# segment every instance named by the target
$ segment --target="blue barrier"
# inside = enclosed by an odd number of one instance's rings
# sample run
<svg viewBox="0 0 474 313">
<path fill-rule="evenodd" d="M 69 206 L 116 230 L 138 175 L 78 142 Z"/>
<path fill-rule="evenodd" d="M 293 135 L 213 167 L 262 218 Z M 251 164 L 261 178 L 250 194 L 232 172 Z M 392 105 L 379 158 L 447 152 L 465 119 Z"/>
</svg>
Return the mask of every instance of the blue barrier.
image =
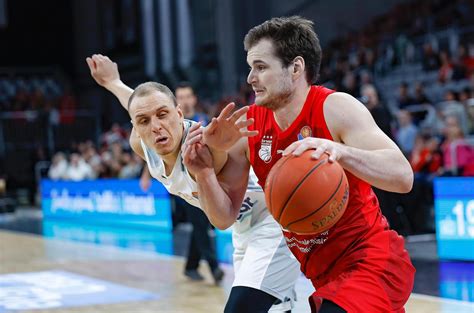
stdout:
<svg viewBox="0 0 474 313">
<path fill-rule="evenodd" d="M 46 237 L 74 241 L 92 243 L 100 245 L 104 245 L 115 246 L 134 250 L 138 250 L 152 252 L 157 252 L 162 254 L 173 255 L 174 251 L 173 246 L 173 233 L 165 231 L 154 231 L 150 229 L 142 229 L 134 227 L 113 227 L 96 224 L 92 224 L 78 223 L 74 221 L 68 221 L 65 219 L 58 220 L 54 219 L 43 220 L 43 235 Z"/>
<path fill-rule="evenodd" d="M 441 259 L 468 260 L 474 260 L 474 178 L 470 177 L 452 177 L 448 178 L 437 178 L 434 182 L 436 233 L 438 248 L 438 254 Z"/>
<path fill-rule="evenodd" d="M 160 183 L 153 183 L 150 189 L 145 193 L 140 189 L 138 180 L 125 180 L 105 179 L 103 180 L 89 180 L 77 182 L 41 180 L 42 208 L 45 219 L 66 219 L 85 224 L 96 223 L 104 223 L 108 225 L 116 224 L 121 226 L 125 225 L 142 228 L 151 228 L 157 230 L 172 231 L 170 198 L 165 188 Z"/>
<path fill-rule="evenodd" d="M 224 230 L 215 229 L 216 237 L 216 243 L 217 257 L 218 261 L 230 264 L 234 263 L 233 262 L 233 254 L 234 248 L 232 242 L 232 231 L 231 228 Z"/>
</svg>

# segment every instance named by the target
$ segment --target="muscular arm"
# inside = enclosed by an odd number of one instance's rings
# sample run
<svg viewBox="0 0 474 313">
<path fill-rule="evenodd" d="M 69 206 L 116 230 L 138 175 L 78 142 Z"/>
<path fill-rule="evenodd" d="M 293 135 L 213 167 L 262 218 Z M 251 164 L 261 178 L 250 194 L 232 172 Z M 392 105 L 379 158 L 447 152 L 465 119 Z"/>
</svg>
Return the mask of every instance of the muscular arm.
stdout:
<svg viewBox="0 0 474 313">
<path fill-rule="evenodd" d="M 96 54 L 91 57 L 85 58 L 90 70 L 91 75 L 98 84 L 106 89 L 116 96 L 119 101 L 124 108 L 124 109 L 128 111 L 128 101 L 130 97 L 133 92 L 133 89 L 124 84 L 121 80 L 117 64 L 111 60 L 107 56 Z"/>
<path fill-rule="evenodd" d="M 209 165 L 206 170 L 197 171 L 196 176 L 196 181 L 198 186 L 199 200 L 201 205 L 212 224 L 219 229 L 225 229 L 231 226 L 237 219 L 248 183 L 249 163 L 246 156 L 247 142 L 246 138 L 242 138 L 229 152 L 227 161 L 221 172 L 217 176 Z"/>
<path fill-rule="evenodd" d="M 109 84 L 103 87 L 105 88 L 115 95 L 116 97 L 120 102 L 123 108 L 124 107 L 128 112 L 128 101 L 133 92 L 133 89 L 132 89 L 126 85 L 120 80 Z"/>
<path fill-rule="evenodd" d="M 340 154 L 339 163 L 350 172 L 374 186 L 381 189 L 394 192 L 405 193 L 411 190 L 413 182 L 413 173 L 409 163 L 395 143 L 381 131 L 364 105 L 348 94 L 340 93 L 335 93 L 327 97 L 324 107 L 324 116 L 334 140 L 339 142 Z"/>
</svg>

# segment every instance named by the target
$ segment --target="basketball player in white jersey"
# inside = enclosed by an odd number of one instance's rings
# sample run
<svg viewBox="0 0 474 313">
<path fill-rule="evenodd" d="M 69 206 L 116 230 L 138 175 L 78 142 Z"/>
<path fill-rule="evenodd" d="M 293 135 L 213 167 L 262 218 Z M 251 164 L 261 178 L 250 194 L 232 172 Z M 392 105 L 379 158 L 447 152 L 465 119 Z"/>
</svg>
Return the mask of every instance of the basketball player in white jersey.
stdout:
<svg viewBox="0 0 474 313">
<path fill-rule="evenodd" d="M 286 245 L 280 227 L 266 209 L 263 190 L 258 186 L 255 175 L 250 175 L 249 185 L 240 211 L 233 225 L 224 224 L 220 221 L 218 212 L 208 212 L 203 208 L 212 223 L 220 229 L 233 227 L 234 262 L 235 278 L 231 292 L 224 313 L 259 312 L 290 312 L 295 296 L 294 285 L 300 273 L 299 266 Z M 117 65 L 107 57 L 100 55 L 94 55 L 86 60 L 96 82 L 114 94 L 131 116 L 133 126 L 130 142 L 132 149 L 145 160 L 152 176 L 163 184 L 170 193 L 177 195 L 196 207 L 200 207 L 197 191 L 197 187 L 192 175 L 183 164 L 180 151 L 188 133 L 199 128 L 199 123 L 185 120 L 174 95 L 166 86 L 151 82 L 141 84 L 134 90 L 125 85 L 120 79 Z M 214 154 L 216 172 L 227 161 Z M 247 112 L 242 111 L 241 116 Z"/>
</svg>

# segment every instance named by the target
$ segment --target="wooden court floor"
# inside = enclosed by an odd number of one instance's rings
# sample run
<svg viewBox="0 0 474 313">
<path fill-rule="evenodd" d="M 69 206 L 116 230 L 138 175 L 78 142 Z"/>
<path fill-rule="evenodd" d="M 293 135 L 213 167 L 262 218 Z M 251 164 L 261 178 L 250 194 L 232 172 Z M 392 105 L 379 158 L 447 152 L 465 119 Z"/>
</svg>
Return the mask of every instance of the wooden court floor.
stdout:
<svg viewBox="0 0 474 313">
<path fill-rule="evenodd" d="M 117 284 L 150 292 L 158 295 L 158 299 L 146 301 L 41 310 L 21 311 L 34 313 L 91 312 L 105 313 L 120 312 L 156 312 L 179 313 L 184 312 L 207 313 L 222 312 L 233 281 L 232 266 L 224 267 L 226 274 L 221 286 L 215 286 L 207 269 L 203 265 L 201 272 L 207 279 L 203 282 L 190 282 L 182 274 L 184 262 L 182 258 L 163 256 L 153 253 L 129 250 L 113 247 L 51 239 L 46 239 L 40 236 L 0 230 L 0 274 L 61 270 Z M 474 307 L 471 303 L 413 294 L 406 306 L 406 312 L 429 313 L 474 313 Z M 293 312 L 309 312 L 307 297 L 312 291 L 312 286 L 302 276 L 296 287 L 299 299 Z"/>
</svg>

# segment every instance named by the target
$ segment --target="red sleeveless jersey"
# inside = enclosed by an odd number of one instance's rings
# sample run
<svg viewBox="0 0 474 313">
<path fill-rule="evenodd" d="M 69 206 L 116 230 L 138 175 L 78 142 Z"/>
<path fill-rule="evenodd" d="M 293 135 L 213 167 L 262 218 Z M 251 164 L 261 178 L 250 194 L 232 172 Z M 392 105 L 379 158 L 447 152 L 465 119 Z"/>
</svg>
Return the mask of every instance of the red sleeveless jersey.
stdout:
<svg viewBox="0 0 474 313">
<path fill-rule="evenodd" d="M 301 235 L 286 231 L 283 231 L 289 248 L 301 264 L 301 270 L 313 283 L 317 291 L 313 297 L 321 297 L 337 303 L 349 312 L 358 312 L 350 295 L 357 296 L 356 290 L 363 290 L 362 283 L 357 281 L 359 271 L 371 275 L 378 273 L 382 276 L 390 276 L 386 283 L 378 287 L 384 291 L 376 290 L 374 296 L 381 301 L 368 297 L 369 292 L 364 291 L 362 296 L 369 302 L 365 312 L 403 312 L 403 305 L 407 300 L 413 285 L 414 269 L 404 248 L 404 240 L 393 231 L 389 230 L 388 223 L 381 213 L 376 196 L 368 183 L 345 171 L 349 184 L 349 201 L 346 211 L 339 221 L 329 230 L 318 235 Z M 302 110 L 293 123 L 285 130 L 280 129 L 271 110 L 255 105 L 250 107 L 247 117 L 256 119 L 254 123 L 248 130 L 259 130 L 259 135 L 249 138 L 250 162 L 259 180 L 259 184 L 264 188 L 267 176 L 271 168 L 282 156 L 281 152 L 292 143 L 306 137 L 315 137 L 333 140 L 324 118 L 323 105 L 328 95 L 335 91 L 319 86 L 312 86 Z M 359 305 L 367 305 L 359 300 Z M 366 310 L 370 307 L 377 311 Z M 393 275 L 399 275 L 394 280 Z M 381 280 L 375 276 L 376 281 Z"/>
</svg>

